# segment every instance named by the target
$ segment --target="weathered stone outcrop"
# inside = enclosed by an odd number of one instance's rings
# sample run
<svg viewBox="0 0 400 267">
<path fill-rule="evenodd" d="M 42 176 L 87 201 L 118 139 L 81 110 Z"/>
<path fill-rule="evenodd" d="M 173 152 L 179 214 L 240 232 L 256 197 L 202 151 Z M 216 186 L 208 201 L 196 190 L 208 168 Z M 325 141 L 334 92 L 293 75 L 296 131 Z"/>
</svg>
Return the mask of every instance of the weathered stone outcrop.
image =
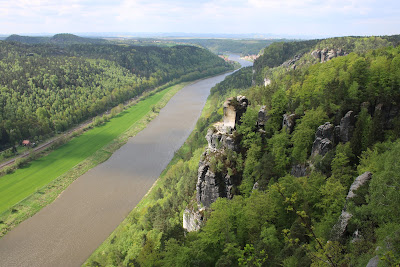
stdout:
<svg viewBox="0 0 400 267">
<path fill-rule="evenodd" d="M 198 210 L 186 210 L 184 214 L 184 228 L 188 231 L 197 231 L 201 225 L 201 219 L 202 209 L 207 208 L 220 197 L 233 198 L 233 188 L 240 183 L 235 176 L 233 177 L 226 173 L 222 173 L 212 169 L 211 160 L 215 157 L 220 157 L 224 156 L 227 150 L 232 150 L 237 151 L 238 145 L 235 141 L 235 131 L 236 125 L 240 122 L 240 118 L 246 110 L 249 103 L 245 96 L 230 97 L 224 104 L 224 113 L 223 122 L 219 122 L 213 125 L 208 131 L 206 137 L 208 144 L 207 150 L 202 154 L 202 159 L 199 163 L 197 184 L 196 185 L 196 197 L 197 205 L 202 208 Z M 259 115 L 260 119 L 259 123 L 263 123 L 267 119 L 265 113 Z"/>
<path fill-rule="evenodd" d="M 396 104 L 387 104 L 385 105 L 381 103 L 375 106 L 374 113 L 374 117 L 379 117 L 379 121 L 381 129 L 393 129 L 395 126 L 394 122 L 398 117 L 400 113 L 400 106 Z"/>
<path fill-rule="evenodd" d="M 380 257 L 378 256 L 374 256 L 376 257 L 371 258 L 367 264 L 366 267 L 377 267 L 379 263 Z"/>
<path fill-rule="evenodd" d="M 200 161 L 199 165 L 198 176 L 198 180 L 196 186 L 196 199 L 198 204 L 203 206 L 208 207 L 220 197 L 224 197 L 230 199 L 233 197 L 232 189 L 234 184 L 233 179 L 227 174 L 222 175 L 219 173 L 214 173 L 210 168 L 210 163 L 206 160 L 204 161 Z"/>
<path fill-rule="evenodd" d="M 308 165 L 304 164 L 296 164 L 298 165 L 293 165 L 291 171 L 291 175 L 295 176 L 296 177 L 303 177 L 307 175 L 309 171 Z"/>
<path fill-rule="evenodd" d="M 317 131 L 315 135 L 315 140 L 313 143 L 312 152 L 312 156 L 319 155 L 323 156 L 333 147 L 334 133 L 334 127 L 330 122 L 326 122 L 326 123 L 318 127 Z"/>
<path fill-rule="evenodd" d="M 257 122 L 257 126 L 261 128 L 262 127 L 264 127 L 266 122 L 267 122 L 269 118 L 267 114 L 266 106 L 262 106 L 259 111 L 258 114 Z"/>
<path fill-rule="evenodd" d="M 340 142 L 345 143 L 351 140 L 353 133 L 355 125 L 355 119 L 354 112 L 349 110 L 341 120 L 339 126 L 335 126 L 338 127 L 338 138 Z"/>
<path fill-rule="evenodd" d="M 237 150 L 237 146 L 235 144 L 233 133 L 233 131 L 231 127 L 227 127 L 222 123 L 217 123 L 211 128 L 209 128 L 205 137 L 208 143 L 208 147 L 209 151 L 216 152 L 217 150 L 226 149 Z"/>
<path fill-rule="evenodd" d="M 290 59 L 281 64 L 281 66 L 286 67 L 287 69 L 291 68 L 292 69 L 296 69 L 296 67 L 297 67 L 295 63 L 303 56 L 301 54 L 297 54 L 299 55 L 295 55 L 292 59 Z"/>
<path fill-rule="evenodd" d="M 341 49 L 328 49 L 327 48 L 320 50 L 318 49 L 311 52 L 311 55 L 322 63 L 328 61 L 332 59 L 340 56 L 344 56 L 348 54 L 349 53 L 347 53 Z"/>
<path fill-rule="evenodd" d="M 271 84 L 271 80 L 267 78 L 264 78 L 264 86 L 267 86 Z"/>
<path fill-rule="evenodd" d="M 348 200 L 355 197 L 356 196 L 355 191 L 368 182 L 369 182 L 372 177 L 372 173 L 370 172 L 366 172 L 359 176 L 358 176 L 352 184 L 346 197 L 346 200 Z"/>
<path fill-rule="evenodd" d="M 347 202 L 349 201 L 356 196 L 355 191 L 365 184 L 370 181 L 372 177 L 372 173 L 370 172 L 366 172 L 359 176 L 358 176 L 352 184 L 346 197 L 346 203 L 343 209 L 338 221 L 335 225 L 332 230 L 332 239 L 335 240 L 339 240 L 343 235 L 346 231 L 349 222 L 352 216 L 352 214 L 351 213 L 347 211 Z"/>
<path fill-rule="evenodd" d="M 283 117 L 282 128 L 286 127 L 287 132 L 290 134 L 293 132 L 295 125 L 296 120 L 297 118 L 296 114 L 284 114 Z"/>
<path fill-rule="evenodd" d="M 187 208 L 184 210 L 183 217 L 183 228 L 187 230 L 188 232 L 197 231 L 200 229 L 203 221 L 203 215 L 204 209 L 205 208 L 201 209 L 194 210 Z"/>
<path fill-rule="evenodd" d="M 244 96 L 239 96 L 235 97 L 231 97 L 226 100 L 223 105 L 223 109 L 224 113 L 223 123 L 225 127 L 231 127 L 231 129 L 234 129 L 236 124 L 240 124 L 240 119 L 243 114 L 247 109 L 247 107 L 249 103 L 248 99 Z"/>
</svg>

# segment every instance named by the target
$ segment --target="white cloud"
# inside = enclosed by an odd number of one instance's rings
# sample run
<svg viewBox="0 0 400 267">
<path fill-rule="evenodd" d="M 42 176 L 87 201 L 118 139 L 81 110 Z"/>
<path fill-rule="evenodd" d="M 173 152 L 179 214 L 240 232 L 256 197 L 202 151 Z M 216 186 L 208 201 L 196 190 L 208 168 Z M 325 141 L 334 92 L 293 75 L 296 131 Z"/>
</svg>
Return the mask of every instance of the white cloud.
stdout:
<svg viewBox="0 0 400 267">
<path fill-rule="evenodd" d="M 376 19 L 374 28 L 388 26 L 387 20 L 394 21 L 392 28 L 399 27 L 399 22 L 395 18 L 400 17 L 400 13 L 398 0 L 332 0 L 199 0 L 195 1 L 185 0 L 62 0 L 0 0 L 0 17 L 1 33 L 52 32 L 75 32 L 108 31 L 121 32 L 125 31 L 146 32 L 157 32 L 161 31 L 174 32 L 223 32 L 236 33 L 240 32 L 279 33 L 295 33 L 300 32 L 313 34 L 315 30 L 324 31 L 335 31 L 334 35 L 341 30 L 352 30 L 356 35 L 358 26 L 364 32 L 366 23 L 360 23 L 361 20 Z"/>
</svg>

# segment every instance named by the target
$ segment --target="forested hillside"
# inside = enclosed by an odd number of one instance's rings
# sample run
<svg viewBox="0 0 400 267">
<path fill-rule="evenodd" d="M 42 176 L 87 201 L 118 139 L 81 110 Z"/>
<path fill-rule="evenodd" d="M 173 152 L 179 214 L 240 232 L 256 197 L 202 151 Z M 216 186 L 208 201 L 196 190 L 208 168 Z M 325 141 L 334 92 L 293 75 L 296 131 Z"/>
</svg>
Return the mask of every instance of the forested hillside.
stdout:
<svg viewBox="0 0 400 267">
<path fill-rule="evenodd" d="M 232 53 L 239 54 L 243 56 L 248 55 L 256 55 L 267 46 L 273 43 L 278 42 L 291 41 L 286 39 L 233 39 L 225 38 L 227 39 L 191 38 L 164 38 L 160 39 L 154 38 L 135 38 L 133 39 L 114 39 L 116 40 L 110 39 L 111 42 L 121 43 L 145 46 L 151 45 L 162 46 L 185 45 L 193 45 L 205 48 L 216 54 Z"/>
<path fill-rule="evenodd" d="M 64 45 L 44 44 L 29 45 L 5 41 L 0 41 L 0 100 L 2 104 L 0 108 L 0 147 L 5 148 L 15 145 L 24 139 L 39 140 L 56 132 L 64 131 L 73 125 L 98 114 L 140 94 L 144 91 L 169 82 L 187 81 L 222 72 L 234 67 L 206 50 L 190 46 L 179 46 L 168 48 L 89 44 Z M 63 39 L 63 44 L 68 36 L 60 35 L 55 39 Z"/>
<path fill-rule="evenodd" d="M 255 62 L 255 74 L 250 68 L 240 70 L 212 89 L 204 112 L 191 136 L 179 151 L 150 194 L 85 264 L 91 266 L 308 266 L 366 266 L 368 262 L 385 266 L 398 266 L 400 262 L 400 225 L 398 221 L 400 201 L 400 167 L 398 158 L 400 153 L 400 48 L 397 44 L 397 36 L 363 38 L 353 37 L 337 38 L 286 45 L 274 44 L 265 49 L 264 56 Z M 233 131 L 218 132 L 218 125 L 212 125 L 223 118 L 222 104 L 226 98 L 239 94 L 246 95 L 250 104 Z M 222 196 L 209 206 L 202 204 L 198 189 L 209 190 L 212 196 Z M 193 214 L 192 224 L 199 226 L 200 230 L 191 228 L 189 232 L 182 227 Z M 240 107 L 233 97 L 230 102 L 236 110 Z M 299 54 L 295 61 L 282 65 L 285 61 Z M 202 188 L 201 183 L 205 178 L 212 182 Z M 288 50 L 292 56 L 286 56 Z"/>
<path fill-rule="evenodd" d="M 173 41 L 180 43 L 196 44 L 208 49 L 214 53 L 218 54 L 227 53 L 225 52 L 235 53 L 243 55 L 257 54 L 265 47 L 273 43 L 278 42 L 287 41 L 289 40 L 275 39 L 262 40 L 258 39 L 223 39 L 202 39 L 174 39 Z"/>
<path fill-rule="evenodd" d="M 89 44 L 103 44 L 108 43 L 107 41 L 102 39 L 88 38 L 81 37 L 71 34 L 64 33 L 62 34 L 57 34 L 51 37 L 42 37 L 22 36 L 14 34 L 7 37 L 5 40 L 11 42 L 17 42 L 27 44 L 56 44 L 62 46 L 73 44 L 80 44 L 84 43 Z"/>
</svg>

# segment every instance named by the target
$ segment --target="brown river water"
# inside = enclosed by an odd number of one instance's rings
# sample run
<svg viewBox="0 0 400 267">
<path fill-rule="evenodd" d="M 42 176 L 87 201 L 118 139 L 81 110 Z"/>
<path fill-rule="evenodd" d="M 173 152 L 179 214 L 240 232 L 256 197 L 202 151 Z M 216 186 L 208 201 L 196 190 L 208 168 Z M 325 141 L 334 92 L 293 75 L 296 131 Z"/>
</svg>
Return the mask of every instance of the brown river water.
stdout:
<svg viewBox="0 0 400 267">
<path fill-rule="evenodd" d="M 222 81 L 229 73 L 199 81 L 185 87 L 175 95 L 152 122 L 142 131 L 132 138 L 106 161 L 87 172 L 75 181 L 52 203 L 44 208 L 35 215 L 22 223 L 0 239 L 0 266 L 4 267 L 19 266 L 80 266 L 93 252 L 113 231 L 139 202 L 151 187 L 172 158 L 174 153 L 185 141 L 194 127 L 209 94 L 210 89 L 217 83 Z M 231 58 L 238 61 L 244 66 L 250 66 L 250 62 L 242 61 L 234 54 Z"/>
</svg>

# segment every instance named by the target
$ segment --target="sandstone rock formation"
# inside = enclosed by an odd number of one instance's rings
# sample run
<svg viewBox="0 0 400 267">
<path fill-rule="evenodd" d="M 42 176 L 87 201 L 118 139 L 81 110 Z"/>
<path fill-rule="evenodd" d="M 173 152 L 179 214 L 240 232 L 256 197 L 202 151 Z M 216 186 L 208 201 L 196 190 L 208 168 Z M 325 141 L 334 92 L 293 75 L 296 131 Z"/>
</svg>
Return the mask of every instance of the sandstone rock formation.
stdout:
<svg viewBox="0 0 400 267">
<path fill-rule="evenodd" d="M 281 66 L 286 67 L 287 69 L 291 68 L 292 69 L 296 69 L 296 67 L 297 67 L 295 63 L 303 56 L 301 54 L 297 54 L 299 55 L 295 55 L 292 59 L 290 59 L 281 64 Z"/>
<path fill-rule="evenodd" d="M 240 124 L 240 119 L 243 114 L 247 109 L 247 107 L 249 103 L 248 99 L 244 96 L 239 96 L 235 97 L 231 97 L 226 100 L 223 105 L 224 116 L 223 119 L 223 123 L 225 127 L 231 127 L 231 129 L 234 129 L 236 124 Z"/>
<path fill-rule="evenodd" d="M 333 147 L 334 131 L 334 127 L 330 122 L 326 122 L 326 123 L 318 127 L 317 131 L 315 135 L 316 137 L 312 147 L 312 156 L 319 155 L 323 156 Z"/>
<path fill-rule="evenodd" d="M 284 114 L 283 117 L 282 128 L 286 127 L 287 132 L 290 134 L 293 132 L 295 125 L 296 120 L 297 118 L 296 114 Z"/>
<path fill-rule="evenodd" d="M 267 78 L 264 78 L 264 86 L 270 85 L 271 84 L 271 80 Z"/>
<path fill-rule="evenodd" d="M 227 150 L 237 151 L 238 145 L 235 141 L 235 131 L 236 125 L 240 122 L 240 118 L 246 110 L 249 103 L 245 96 L 238 96 L 227 99 L 224 104 L 224 113 L 223 122 L 216 123 L 208 131 L 206 137 L 208 144 L 207 150 L 203 153 L 202 158 L 199 163 L 197 184 L 196 185 L 196 199 L 199 210 L 193 210 L 187 209 L 184 213 L 184 223 L 183 227 L 188 231 L 196 231 L 201 227 L 202 211 L 207 208 L 220 197 L 233 198 L 233 188 L 240 183 L 233 175 L 233 177 L 227 173 L 221 173 L 220 171 L 212 170 L 211 160 L 215 157 L 220 157 L 224 155 Z M 260 123 L 267 119 L 260 115 Z"/>
<path fill-rule="evenodd" d="M 366 266 L 367 267 L 377 267 L 379 263 L 380 258 L 378 255 L 370 259 Z"/>
<path fill-rule="evenodd" d="M 231 177 L 227 174 L 222 175 L 219 173 L 214 173 L 210 168 L 210 163 L 207 161 L 200 161 L 199 165 L 198 176 L 198 180 L 196 186 L 196 199 L 198 204 L 209 208 L 211 204 L 216 201 L 218 197 L 223 197 L 231 199 L 233 196 L 232 190 L 233 186 L 233 181 Z"/>
<path fill-rule="evenodd" d="M 308 165 L 304 164 L 296 164 L 298 165 L 293 165 L 291 171 L 291 175 L 295 176 L 296 177 L 302 177 L 306 176 L 309 170 Z"/>
<path fill-rule="evenodd" d="M 349 201 L 356 196 L 355 191 L 368 182 L 369 182 L 372 177 L 372 173 L 370 172 L 366 172 L 359 176 L 358 176 L 352 184 L 346 197 L 346 203 L 343 209 L 338 221 L 335 225 L 332 230 L 332 239 L 334 240 L 338 240 L 342 237 L 346 230 L 348 224 L 352 216 L 352 214 L 351 213 L 347 211 L 347 202 Z"/>
<path fill-rule="evenodd" d="M 261 128 L 262 127 L 264 127 L 266 122 L 267 122 L 269 118 L 267 114 L 266 106 L 262 106 L 259 111 L 258 114 L 257 122 L 257 126 Z"/>
<path fill-rule="evenodd" d="M 342 56 L 349 55 L 346 52 L 339 48 L 340 49 L 331 49 L 325 48 L 321 50 L 318 49 L 311 52 L 311 55 L 322 63 L 330 60 L 337 57 Z"/>
<path fill-rule="evenodd" d="M 208 143 L 208 149 L 213 152 L 215 152 L 219 149 L 227 149 L 236 150 L 237 148 L 235 145 L 232 128 L 231 127 L 227 127 L 222 123 L 216 123 L 212 128 L 208 129 L 207 133 L 205 137 Z"/>
<path fill-rule="evenodd" d="M 351 140 L 353 133 L 355 125 L 355 119 L 354 112 L 352 111 L 348 111 L 345 116 L 341 119 L 340 124 L 339 126 L 335 126 L 339 128 L 338 132 L 338 138 L 340 142 L 345 143 Z"/>
<path fill-rule="evenodd" d="M 201 228 L 202 223 L 203 219 L 203 215 L 204 209 L 194 210 L 194 211 L 190 209 L 186 208 L 183 214 L 183 228 L 187 230 L 188 232 L 197 231 Z"/>
<path fill-rule="evenodd" d="M 358 176 L 352 184 L 350 188 L 347 197 L 346 195 L 346 200 L 348 200 L 355 197 L 356 196 L 355 191 L 368 182 L 369 182 L 372 177 L 372 173 L 370 172 L 366 172 L 359 176 Z"/>
</svg>

